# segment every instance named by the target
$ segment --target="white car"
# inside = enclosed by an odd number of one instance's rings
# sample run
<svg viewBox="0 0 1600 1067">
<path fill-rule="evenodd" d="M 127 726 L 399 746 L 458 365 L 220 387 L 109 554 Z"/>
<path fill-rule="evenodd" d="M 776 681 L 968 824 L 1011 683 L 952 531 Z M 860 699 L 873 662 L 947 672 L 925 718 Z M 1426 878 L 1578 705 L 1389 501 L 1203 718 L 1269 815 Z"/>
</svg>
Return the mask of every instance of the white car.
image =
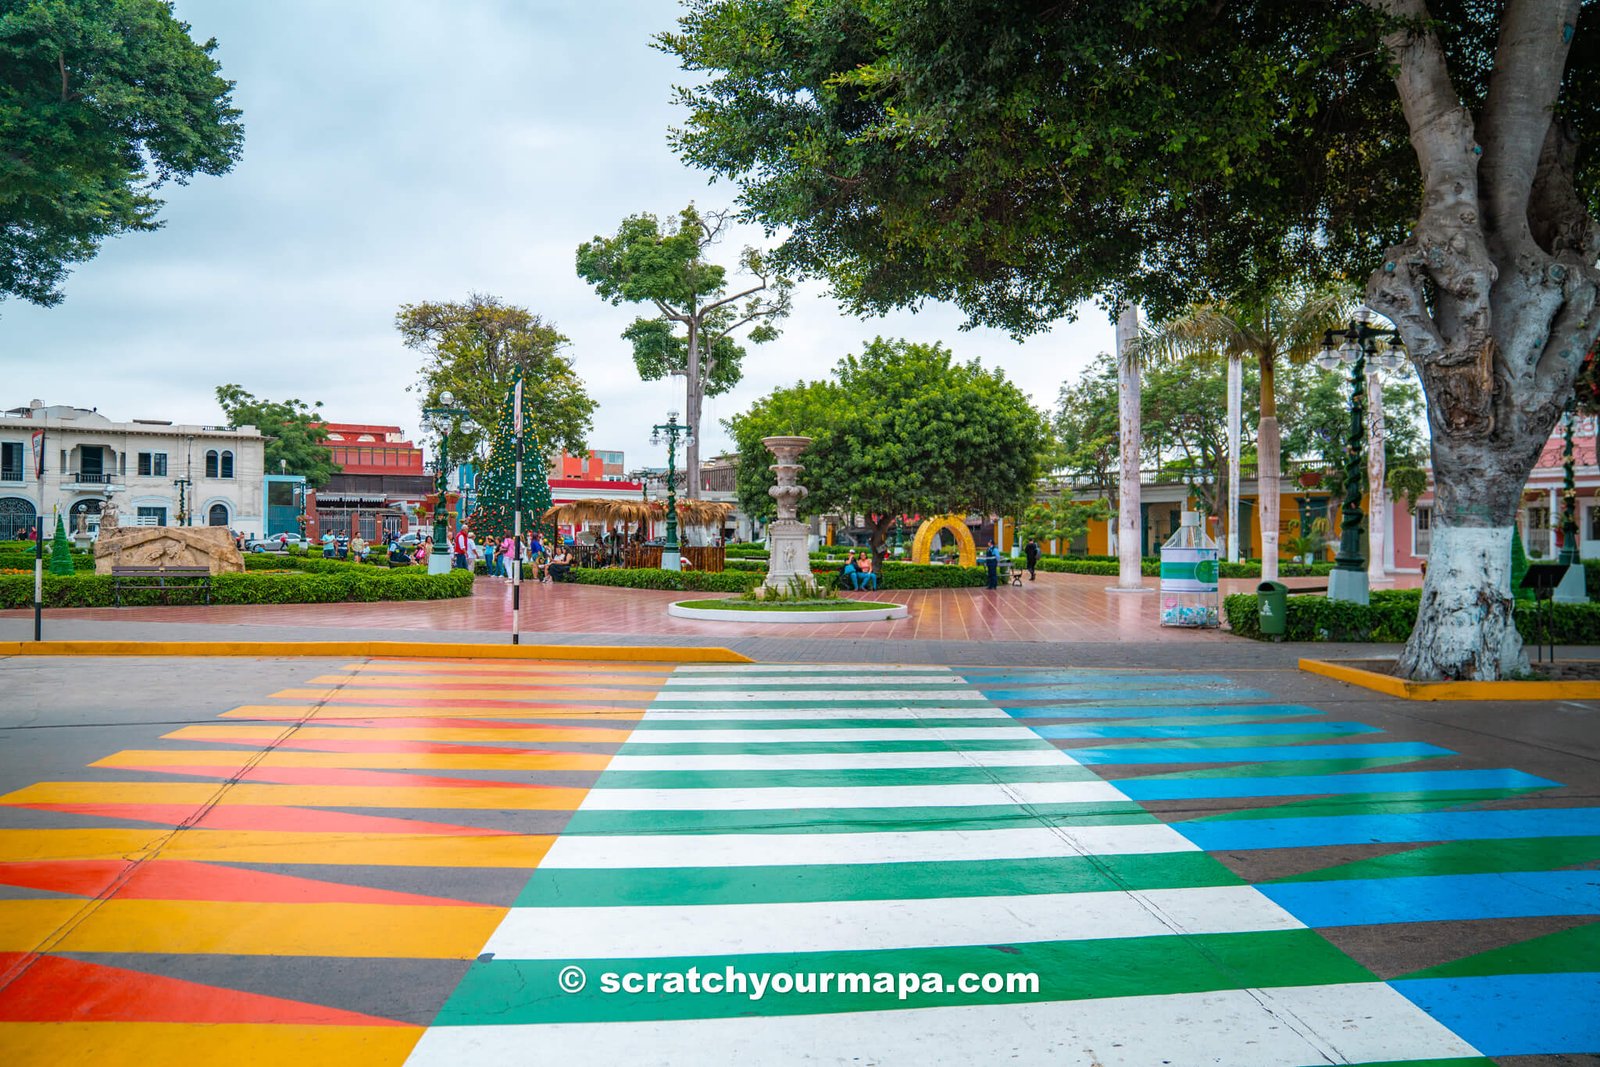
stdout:
<svg viewBox="0 0 1600 1067">
<path fill-rule="evenodd" d="M 257 553 L 272 551 L 282 551 L 289 547 L 305 549 L 309 546 L 306 538 L 298 534 L 282 534 L 270 537 L 250 540 L 245 543 L 246 550 Z"/>
</svg>

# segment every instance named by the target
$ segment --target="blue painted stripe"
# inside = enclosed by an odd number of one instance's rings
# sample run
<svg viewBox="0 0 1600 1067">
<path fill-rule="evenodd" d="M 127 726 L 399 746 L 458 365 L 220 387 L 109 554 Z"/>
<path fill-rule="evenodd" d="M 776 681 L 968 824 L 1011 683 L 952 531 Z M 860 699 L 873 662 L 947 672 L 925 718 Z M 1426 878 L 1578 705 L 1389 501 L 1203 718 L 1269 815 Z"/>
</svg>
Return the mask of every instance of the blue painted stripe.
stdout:
<svg viewBox="0 0 1600 1067">
<path fill-rule="evenodd" d="M 1206 851 L 1222 851 L 1376 843 L 1397 843 L 1577 836 L 1600 836 L 1600 807 L 1504 811 L 1430 812 L 1381 815 L 1361 815 L 1204 822 L 1176 822 L 1171 826 Z"/>
<path fill-rule="evenodd" d="M 1240 747 L 1236 748 L 1203 748 L 1175 745 L 1114 747 L 1099 749 L 1064 746 L 1079 762 L 1087 764 L 1166 764 L 1288 761 L 1309 759 L 1372 758 L 1400 756 L 1426 757 L 1452 755 L 1450 750 L 1419 742 L 1394 742 L 1361 744 Z M 1033 731 L 1047 738 L 1052 727 L 1035 727 Z"/>
<path fill-rule="evenodd" d="M 1391 981 L 1391 986 L 1487 1056 L 1502 1056 L 1600 1053 L 1600 972 L 1512 975 L 1440 979 L 1408 979 Z"/>
<path fill-rule="evenodd" d="M 1033 728 L 1040 736 L 1055 738 L 1168 738 L 1234 736 L 1325 734 L 1329 735 L 1383 733 L 1381 729 L 1360 723 L 1323 721 L 1307 723 L 1271 723 L 1194 724 L 1154 726 L 1148 725 L 1107 725 L 1090 723 L 1037 726 Z"/>
<path fill-rule="evenodd" d="M 1213 685 L 1228 684 L 1231 680 L 1224 676 L 1197 675 L 1180 672 L 1164 672 L 1150 671 L 1128 672 L 1082 670 L 1046 670 L 1035 672 L 960 670 L 958 675 L 979 688 L 1012 685 L 1058 685 L 1085 682 L 1095 683 L 1128 682 L 1156 686 L 1169 683 Z"/>
<path fill-rule="evenodd" d="M 1493 770 L 1415 771 L 1333 775 L 1191 779 L 1132 779 L 1117 782 L 1119 789 L 1137 801 L 1239 797 L 1310 796 L 1336 794 L 1485 790 L 1558 787 L 1560 783 L 1510 769 Z"/>
<path fill-rule="evenodd" d="M 1148 707 L 1126 706 L 1103 706 L 1068 704 L 1022 705 L 1001 703 L 1001 707 L 1014 718 L 1088 718 L 1131 719 L 1155 717 L 1203 717 L 1208 716 L 1281 717 L 1323 716 L 1327 713 L 1320 709 L 1301 705 L 1263 704 L 1229 705 L 1206 704 L 1196 705 Z"/>
<path fill-rule="evenodd" d="M 1237 701 L 1241 702 L 1270 700 L 1274 695 L 1259 689 L 1188 688 L 1164 690 L 1139 687 L 1135 689 L 1103 689 L 1099 688 L 979 691 L 987 698 L 996 703 L 1022 699 L 1095 701 L 1110 706 L 1137 706 L 1160 705 L 1170 701 Z"/>
<path fill-rule="evenodd" d="M 1308 926 L 1318 927 L 1600 914 L 1600 871 L 1586 870 L 1386 878 L 1259 885 L 1259 890 Z"/>
</svg>

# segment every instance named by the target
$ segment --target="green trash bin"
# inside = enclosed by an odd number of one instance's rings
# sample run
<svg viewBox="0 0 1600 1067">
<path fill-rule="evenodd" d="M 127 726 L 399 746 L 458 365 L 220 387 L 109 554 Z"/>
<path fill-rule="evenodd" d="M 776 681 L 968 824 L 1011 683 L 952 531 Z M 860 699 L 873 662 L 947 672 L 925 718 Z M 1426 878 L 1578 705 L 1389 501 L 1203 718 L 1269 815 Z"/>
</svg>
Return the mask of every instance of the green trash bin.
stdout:
<svg viewBox="0 0 1600 1067">
<path fill-rule="evenodd" d="M 1286 633 L 1286 619 L 1288 587 L 1283 583 L 1276 581 L 1263 581 L 1257 587 L 1259 627 L 1262 634 L 1281 639 Z"/>
</svg>

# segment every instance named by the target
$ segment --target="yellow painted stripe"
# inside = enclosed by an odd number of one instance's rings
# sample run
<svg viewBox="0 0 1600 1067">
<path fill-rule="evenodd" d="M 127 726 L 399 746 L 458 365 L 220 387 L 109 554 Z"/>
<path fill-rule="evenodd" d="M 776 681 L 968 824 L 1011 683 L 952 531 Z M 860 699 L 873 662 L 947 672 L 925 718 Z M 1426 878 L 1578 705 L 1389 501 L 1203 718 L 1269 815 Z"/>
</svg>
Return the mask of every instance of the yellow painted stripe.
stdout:
<svg viewBox="0 0 1600 1067">
<path fill-rule="evenodd" d="M 361 673 L 322 675 L 306 680 L 305 685 L 326 685 L 339 688 L 355 687 L 392 688 L 446 696 L 464 691 L 456 686 L 473 684 L 502 695 L 524 693 L 531 699 L 545 699 L 544 694 L 578 697 L 589 692 L 619 693 L 634 698 L 645 699 L 659 692 L 665 680 L 620 676 L 591 676 L 560 678 L 544 675 L 483 677 L 475 673 L 471 675 L 377 675 Z M 604 687 L 599 689 L 584 688 L 584 683 Z"/>
<path fill-rule="evenodd" d="M 1436 701 L 1559 700 L 1600 700 L 1600 681 L 1490 681 L 1416 682 L 1338 662 L 1302 658 L 1298 664 L 1301 670 L 1404 699 Z"/>
<path fill-rule="evenodd" d="M 125 750 L 89 764 L 95 767 L 206 767 L 226 771 L 237 771 L 249 766 L 300 768 L 378 769 L 437 771 L 446 770 L 601 770 L 608 765 L 611 756 L 595 753 L 566 753 L 553 755 L 533 752 L 522 755 L 488 753 L 484 755 L 411 753 L 330 753 L 274 750 L 263 755 L 257 751 L 199 750 Z"/>
<path fill-rule="evenodd" d="M 331 740 L 455 742 L 596 743 L 621 744 L 631 732 L 631 728 L 585 727 L 564 728 L 422 727 L 374 727 L 309 725 L 296 728 L 291 736 L 298 740 Z M 164 740 L 244 741 L 277 737 L 281 732 L 277 724 L 239 725 L 227 724 L 199 724 L 183 727 L 163 735 Z"/>
<path fill-rule="evenodd" d="M 636 722 L 642 717 L 643 709 L 611 709 L 600 707 L 582 709 L 538 708 L 530 706 L 522 708 L 487 708 L 461 704 L 432 706 L 382 705 L 352 705 L 338 703 L 334 704 L 268 705 L 244 705 L 222 713 L 220 717 L 271 720 L 297 720 L 309 717 L 338 718 L 395 718 L 550 719 L 585 719 Z"/>
<path fill-rule="evenodd" d="M 52 952 L 161 953 L 433 959 L 472 959 L 507 912 L 506 908 L 342 903 L 278 903 L 215 901 L 111 900 L 97 903 L 71 899 L 0 900 L 0 951 L 29 952 L 45 946 Z"/>
<path fill-rule="evenodd" d="M 189 830 L 99 828 L 95 829 L 0 829 L 0 863 L 82 859 L 147 859 L 154 855 L 173 860 L 277 864 L 406 866 L 465 868 L 533 868 L 540 862 L 555 838 L 551 835 L 494 835 L 479 837 L 449 837 L 433 835 L 361 834 L 275 831 Z"/>
<path fill-rule="evenodd" d="M 0 641 L 0 656 L 100 656 L 361 657 L 422 657 L 426 658 L 583 661 L 596 660 L 653 663 L 749 663 L 753 660 L 725 648 L 688 646 L 510 645 L 455 643 L 362 641 L 288 642 L 203 641 Z"/>
<path fill-rule="evenodd" d="M 513 701 L 570 706 L 568 702 L 581 700 L 604 701 L 615 707 L 647 707 L 654 696 L 654 692 L 630 689 L 562 687 L 558 689 L 534 691 L 513 689 L 473 688 L 430 688 L 420 686 L 407 689 L 404 695 L 412 698 L 438 700 L 458 703 L 476 700 Z M 285 699 L 340 700 L 372 699 L 373 694 L 347 692 L 342 689 L 295 687 L 276 692 L 271 696 Z M 359 684 L 358 679 L 350 679 L 351 684 Z"/>
<path fill-rule="evenodd" d="M 575 810 L 588 790 L 580 788 L 544 787 L 535 789 L 502 787 L 368 786 L 318 786 L 239 783 L 224 787 L 211 783 L 80 782 L 41 782 L 0 797 L 0 805 L 51 804 L 191 804 L 198 808 L 204 804 L 373 808 L 419 808 L 509 810 Z"/>
<path fill-rule="evenodd" d="M 260 1024 L 104 1023 L 67 1022 L 63 1023 L 0 1023 L 0 1049 L 4 1049 L 8 1067 L 58 1067 L 63 1064 L 93 1064 L 97 1067 L 149 1067 L 153 1065 L 292 1064 L 296 1067 L 348 1067 L 353 1064 L 375 1067 L 403 1064 L 424 1032 L 423 1028 L 406 1026 L 336 1026 Z"/>
<path fill-rule="evenodd" d="M 677 669 L 673 665 L 608 662 L 565 662 L 561 663 L 500 661 L 433 661 L 417 659 L 372 659 L 348 663 L 343 669 L 353 671 L 402 674 L 409 673 L 425 674 L 518 676 L 582 678 L 596 672 L 624 677 L 666 679 Z"/>
</svg>

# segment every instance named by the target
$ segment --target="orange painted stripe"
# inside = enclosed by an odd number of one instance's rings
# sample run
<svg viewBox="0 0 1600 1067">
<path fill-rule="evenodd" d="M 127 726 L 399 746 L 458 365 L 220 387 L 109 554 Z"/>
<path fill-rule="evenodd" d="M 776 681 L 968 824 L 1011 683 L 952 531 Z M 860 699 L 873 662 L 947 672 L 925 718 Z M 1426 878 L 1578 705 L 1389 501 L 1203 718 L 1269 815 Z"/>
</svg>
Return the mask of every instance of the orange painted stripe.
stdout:
<svg viewBox="0 0 1600 1067">
<path fill-rule="evenodd" d="M 545 790 L 552 787 L 541 783 L 496 781 L 476 778 L 453 778 L 401 771 L 298 767 L 253 766 L 235 770 L 201 763 L 197 765 L 127 763 L 120 768 L 152 773 L 228 780 L 234 783 L 257 783 L 294 786 L 366 787 L 379 789 L 416 787 L 466 790 L 488 788 L 511 790 Z"/>
<path fill-rule="evenodd" d="M 461 751 L 444 754 L 406 753 L 340 753 L 289 751 L 191 750 L 125 750 L 96 761 L 89 766 L 149 769 L 164 767 L 210 767 L 237 772 L 251 765 L 261 768 L 316 768 L 394 770 L 544 770 L 579 771 L 604 769 L 611 757 L 596 753 L 554 753 L 535 751 L 475 754 L 465 745 Z M 511 784 L 479 781 L 475 784 Z"/>
<path fill-rule="evenodd" d="M 246 705 L 222 713 L 221 717 L 269 720 L 273 721 L 310 719 L 315 722 L 342 721 L 357 722 L 362 719 L 423 719 L 448 724 L 451 718 L 446 712 L 446 708 L 458 708 L 462 719 L 576 719 L 636 723 L 642 716 L 643 709 L 626 711 L 601 708 L 571 709 L 512 704 L 500 707 L 442 701 L 435 706 L 420 706 L 410 702 L 397 705 L 370 704 L 351 707 L 341 703 L 325 705 Z M 620 734 L 624 739 L 631 730 L 621 730 Z M 362 699 L 368 699 L 371 694 L 360 694 Z"/>
<path fill-rule="evenodd" d="M 599 676 L 579 678 L 558 678 L 547 676 L 509 677 L 481 677 L 470 675 L 413 675 L 357 674 L 319 675 L 306 680 L 304 684 L 337 687 L 360 686 L 450 690 L 478 687 L 504 692 L 561 692 L 573 689 L 596 687 L 621 690 L 628 693 L 648 695 L 660 692 L 664 686 L 664 681 L 625 676 Z"/>
<path fill-rule="evenodd" d="M 38 861 L 60 859 L 139 859 L 153 857 L 229 863 L 511 868 L 533 868 L 540 862 L 554 840 L 553 835 L 511 835 L 461 836 L 327 833 L 261 830 L 97 828 L 67 830 L 45 829 L 0 829 L 0 861 Z"/>
<path fill-rule="evenodd" d="M 282 903 L 335 903 L 473 907 L 487 906 L 480 903 L 383 889 L 190 861 L 157 859 L 137 863 L 119 860 L 71 860 L 25 863 L 0 863 L 0 884 L 94 898 L 114 888 L 115 899 L 189 900 Z"/>
<path fill-rule="evenodd" d="M 562 699 L 553 699 L 553 692 L 530 693 L 528 700 L 517 700 L 508 690 L 489 688 L 471 688 L 449 689 L 417 686 L 400 693 L 356 692 L 310 687 L 293 687 L 273 693 L 274 698 L 318 701 L 341 700 L 381 703 L 391 700 L 402 700 L 422 707 L 437 703 L 455 706 L 488 707 L 546 707 L 570 710 L 647 707 L 655 694 L 649 691 L 598 687 L 585 688 L 565 687 L 556 690 Z"/>
<path fill-rule="evenodd" d="M 292 738 L 305 741 L 323 740 L 336 741 L 357 738 L 371 741 L 484 742 L 521 742 L 547 744 L 556 742 L 621 744 L 631 733 L 630 727 L 585 727 L 561 725 L 527 726 L 505 723 L 476 727 L 459 724 L 431 725 L 414 722 L 406 725 L 361 728 L 357 726 L 307 725 L 294 730 Z M 162 739 L 224 742 L 271 741 L 281 735 L 281 728 L 269 725 L 200 724 L 183 727 L 164 735 Z M 236 709 L 228 714 L 251 709 Z"/>
<path fill-rule="evenodd" d="M 664 679 L 670 676 L 676 668 L 673 664 L 634 664 L 611 661 L 564 661 L 522 662 L 499 660 L 374 659 L 347 664 L 343 669 L 349 671 L 389 673 L 488 674 L 582 677 L 597 673 L 634 675 Z"/>
<path fill-rule="evenodd" d="M 99 782 L 40 782 L 0 797 L 0 805 L 66 804 L 87 803 L 271 805 L 372 808 L 452 808 L 498 810 L 574 810 L 586 795 L 587 789 L 549 786 L 516 787 L 493 785 L 472 788 L 384 786 L 311 786 L 243 783 L 221 787 L 208 783 Z"/>
<path fill-rule="evenodd" d="M 295 1067 L 401 1067 L 425 1030 L 418 1026 L 349 1026 L 230 1023 L 213 1024 L 88 1022 L 74 1022 L 0 1023 L 0 1049 L 4 1049 L 7 1067 L 58 1067 L 62 1064 L 90 1063 L 97 1067 L 148 1067 L 152 1065 L 291 1064 Z"/>
<path fill-rule="evenodd" d="M 147 805 L 113 803 L 109 804 L 39 804 L 21 805 L 29 809 L 113 819 L 151 822 L 176 827 L 182 825 L 211 830 L 261 830 L 356 835 L 390 834 L 476 837 L 513 832 L 457 824 L 291 807 L 239 805 L 198 808 L 191 805 Z"/>
</svg>

